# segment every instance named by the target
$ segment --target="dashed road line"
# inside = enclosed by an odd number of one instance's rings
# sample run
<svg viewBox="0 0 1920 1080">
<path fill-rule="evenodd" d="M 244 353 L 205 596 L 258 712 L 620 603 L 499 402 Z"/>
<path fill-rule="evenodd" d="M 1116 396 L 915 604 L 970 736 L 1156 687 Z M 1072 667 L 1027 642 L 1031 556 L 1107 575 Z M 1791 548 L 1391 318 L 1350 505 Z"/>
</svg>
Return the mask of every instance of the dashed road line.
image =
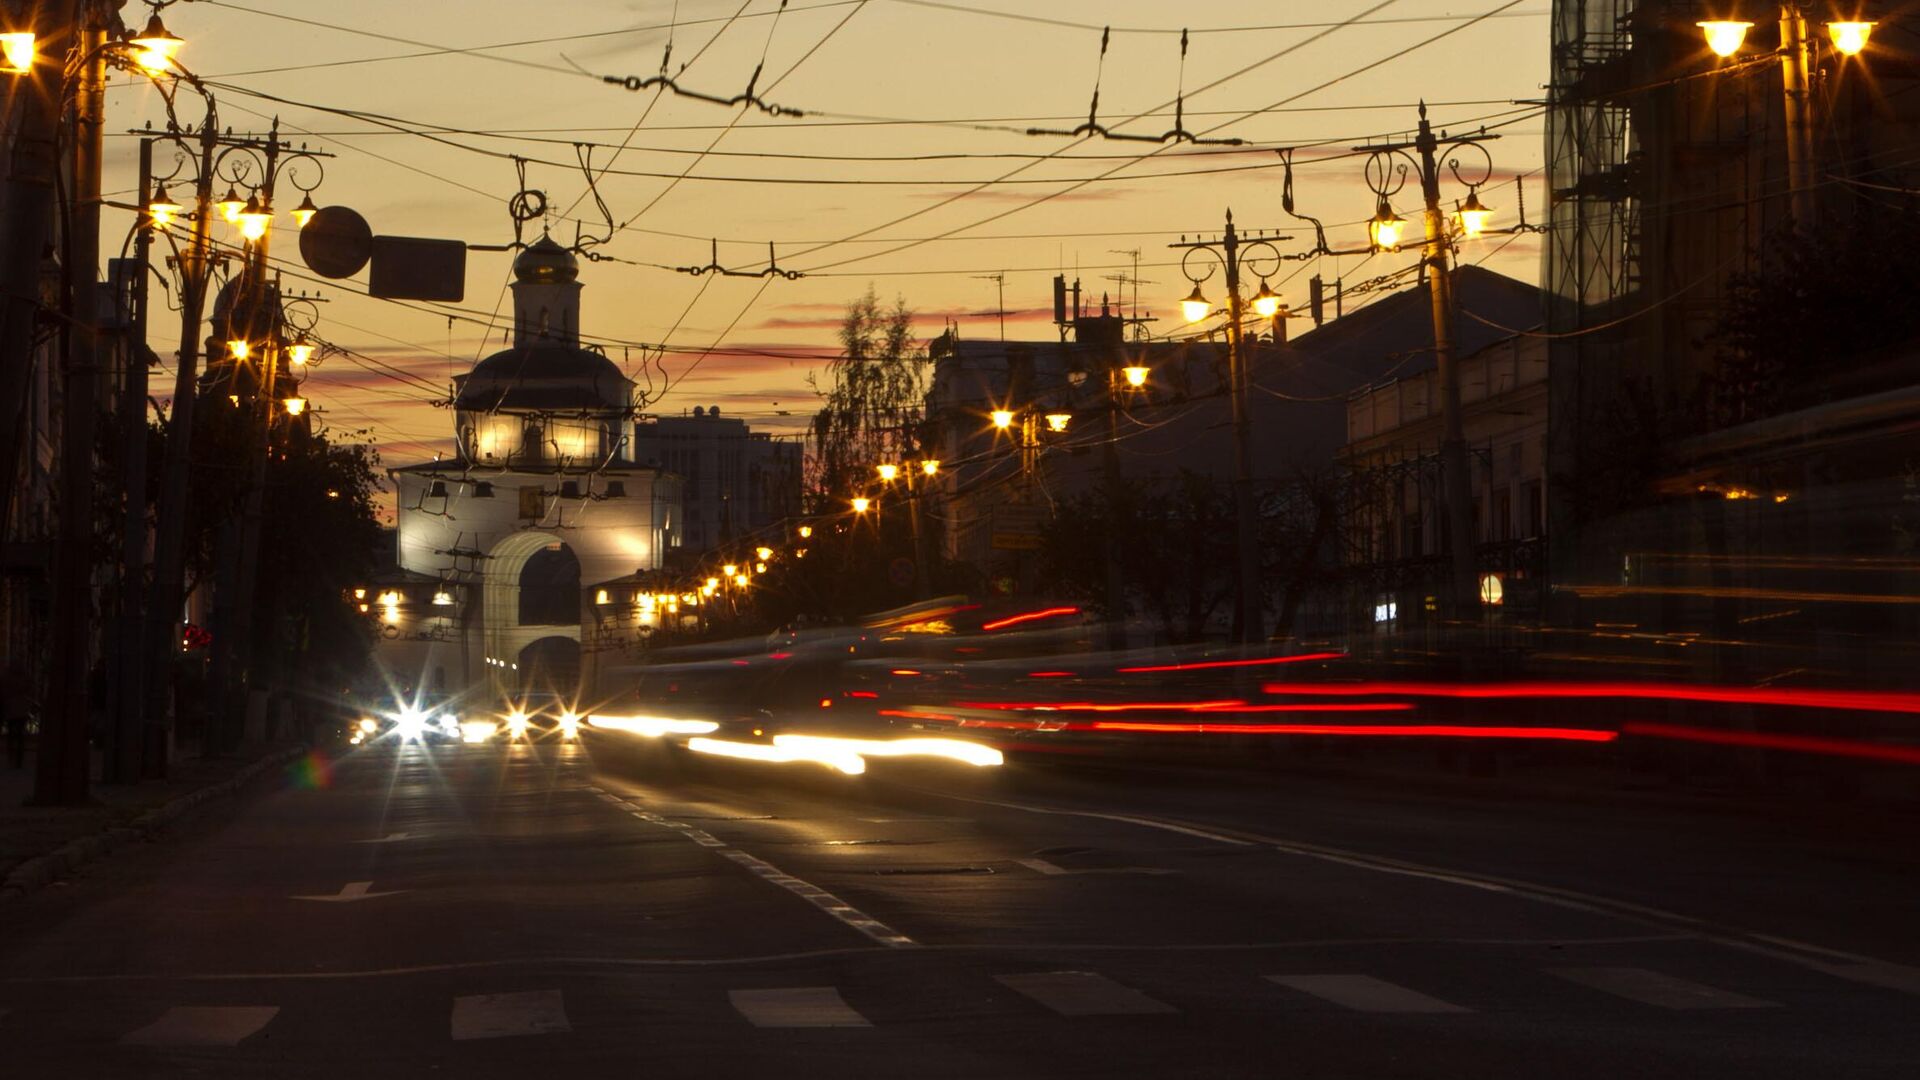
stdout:
<svg viewBox="0 0 1920 1080">
<path fill-rule="evenodd" d="M 1176 1014 L 1177 1009 L 1097 973 L 1082 971 L 1058 971 L 994 976 L 997 981 L 1064 1016 Z"/>
<path fill-rule="evenodd" d="M 450 1022 L 450 1036 L 455 1041 L 569 1032 L 571 1028 L 565 1012 L 561 990 L 547 990 L 508 993 L 459 996 L 454 999 Z"/>
<path fill-rule="evenodd" d="M 702 829 L 669 819 L 595 787 L 602 796 L 640 820 L 678 832 L 690 840 L 751 871 L 757 876 L 798 896 L 842 923 L 872 940 L 890 948 L 918 947 L 914 940 L 866 914 L 829 892 L 783 871 L 762 859 L 734 848 Z"/>
<path fill-rule="evenodd" d="M 1681 1010 L 1778 1007 L 1776 1003 L 1696 983 L 1647 969 L 1630 967 L 1547 968 L 1549 973 L 1572 982 L 1624 998 L 1670 1010 Z"/>
<path fill-rule="evenodd" d="M 729 999 L 734 1008 L 754 1026 L 763 1028 L 870 1027 L 870 1022 L 861 1014 L 848 1006 L 835 987 L 796 987 L 790 988 L 735 990 L 729 992 Z"/>
<path fill-rule="evenodd" d="M 1269 981 L 1357 1011 L 1373 1013 L 1464 1013 L 1470 1010 L 1393 983 L 1364 974 L 1329 974 L 1325 975 L 1266 975 Z"/>
<path fill-rule="evenodd" d="M 154 1022 L 127 1034 L 120 1041 L 127 1045 L 163 1047 L 232 1047 L 263 1029 L 281 1010 L 276 1006 L 174 1006 Z"/>
</svg>

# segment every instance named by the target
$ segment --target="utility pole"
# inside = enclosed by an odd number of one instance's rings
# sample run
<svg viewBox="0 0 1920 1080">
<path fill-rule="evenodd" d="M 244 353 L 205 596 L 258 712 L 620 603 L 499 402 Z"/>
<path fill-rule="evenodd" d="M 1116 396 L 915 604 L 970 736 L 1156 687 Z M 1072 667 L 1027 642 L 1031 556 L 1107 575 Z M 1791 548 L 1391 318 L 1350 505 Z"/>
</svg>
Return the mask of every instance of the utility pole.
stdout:
<svg viewBox="0 0 1920 1080">
<path fill-rule="evenodd" d="M 1227 292 L 1227 333 L 1229 349 L 1229 392 L 1234 445 L 1237 587 L 1235 591 L 1234 638 L 1239 643 L 1255 643 L 1264 639 L 1256 506 L 1253 489 L 1248 399 L 1248 363 L 1241 326 L 1244 310 L 1240 287 L 1241 236 L 1237 233 L 1229 209 L 1223 237 L 1217 244 L 1199 240 L 1168 245 L 1190 251 L 1204 250 L 1216 256 L 1224 267 Z M 1256 239 L 1255 245 L 1268 244 L 1267 239 Z M 1195 296 L 1200 295 L 1197 280 Z"/>
<path fill-rule="evenodd" d="M 1810 232 L 1815 222 L 1815 157 L 1811 119 L 1811 48 L 1805 14 L 1797 4 L 1782 3 L 1780 13 L 1780 57 L 1782 67 L 1788 177 L 1792 226 L 1804 236 Z"/>
<path fill-rule="evenodd" d="M 66 315 L 63 385 L 59 519 L 61 540 L 55 552 L 51 659 L 33 801 L 40 805 L 84 803 L 88 796 L 91 763 L 89 744 L 92 629 L 95 621 L 92 582 L 94 456 L 101 354 L 98 285 L 99 233 L 107 30 L 101 8 L 90 0 L 74 4 L 78 69 L 71 110 L 71 190 L 62 255 Z"/>
<path fill-rule="evenodd" d="M 180 257 L 181 338 L 176 361 L 176 379 L 167 428 L 155 540 L 154 573 L 146 615 L 145 652 L 147 671 L 145 716 L 150 749 L 144 770 L 150 779 L 166 775 L 166 720 L 170 712 L 171 671 L 180 640 L 180 616 L 184 601 L 184 533 L 194 411 L 206 295 L 211 276 L 210 235 L 218 124 L 212 98 L 207 98 L 207 113 L 199 131 L 200 157 L 192 217 L 192 240 Z"/>
<path fill-rule="evenodd" d="M 146 505 L 148 376 L 146 339 L 150 266 L 153 232 L 150 215 L 141 211 L 132 263 L 136 276 L 129 284 L 129 314 L 121 414 L 126 427 L 121 469 L 125 486 L 118 615 L 112 655 L 114 671 L 109 688 L 113 737 L 107 764 L 107 780 L 114 783 L 133 783 L 140 779 L 146 735 L 142 712 L 145 705 L 142 639 L 147 533 Z M 153 195 L 153 140 L 149 138 L 139 142 L 139 206 L 150 206 Z"/>
<path fill-rule="evenodd" d="M 1422 102 L 1415 148 L 1420 156 L 1422 189 L 1425 211 L 1425 243 L 1423 258 L 1426 263 L 1433 323 L 1434 351 L 1442 393 L 1443 440 L 1441 446 L 1442 482 L 1446 497 L 1451 551 L 1454 617 L 1465 620 L 1479 617 L 1480 592 L 1474 546 L 1472 492 L 1462 414 L 1460 374 L 1452 336 L 1454 306 L 1448 256 L 1449 241 L 1446 220 L 1440 205 L 1438 143 Z"/>
</svg>

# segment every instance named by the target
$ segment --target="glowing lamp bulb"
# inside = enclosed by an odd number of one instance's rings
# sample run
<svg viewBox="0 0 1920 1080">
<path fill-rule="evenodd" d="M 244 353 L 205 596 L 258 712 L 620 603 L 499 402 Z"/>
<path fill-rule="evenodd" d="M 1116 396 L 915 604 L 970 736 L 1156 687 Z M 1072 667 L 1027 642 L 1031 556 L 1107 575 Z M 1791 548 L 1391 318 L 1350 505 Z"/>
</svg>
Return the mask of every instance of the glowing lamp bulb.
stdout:
<svg viewBox="0 0 1920 1080">
<path fill-rule="evenodd" d="M 770 547 L 760 546 L 755 549 L 757 558 L 761 561 L 765 561 L 773 556 L 773 551 Z"/>
<path fill-rule="evenodd" d="M 228 342 L 228 348 L 231 359 L 238 361 L 244 361 L 250 358 L 251 352 L 251 343 L 243 339 L 233 339 Z"/>
<path fill-rule="evenodd" d="M 708 577 L 704 583 L 704 589 L 709 590 L 716 589 L 720 583 L 718 577 Z"/>
<path fill-rule="evenodd" d="M 0 69 L 10 74 L 30 74 L 35 58 L 36 35 L 32 32 L 0 32 Z"/>
<path fill-rule="evenodd" d="M 1008 410 L 993 410 L 990 414 L 991 422 L 995 428 L 1003 430 L 1010 428 L 1013 422 L 1014 414 Z"/>
<path fill-rule="evenodd" d="M 1189 323 L 1196 323 L 1202 321 L 1211 313 L 1212 307 L 1211 303 L 1204 295 L 1197 282 L 1190 296 L 1181 301 L 1181 308 L 1184 316 Z"/>
<path fill-rule="evenodd" d="M 271 222 L 271 210 L 254 198 L 249 198 L 238 217 L 238 222 L 242 236 L 249 241 L 258 242 L 265 237 Z"/>
<path fill-rule="evenodd" d="M 1384 195 L 1379 201 L 1376 214 L 1368 223 L 1373 246 L 1379 249 L 1394 250 L 1398 248 L 1405 228 L 1405 220 L 1399 217 L 1393 210 Z"/>
<path fill-rule="evenodd" d="M 1149 368 L 1142 366 L 1128 366 L 1123 369 L 1123 374 L 1129 387 L 1138 388 L 1145 386 L 1149 375 Z"/>
<path fill-rule="evenodd" d="M 1697 26 L 1703 31 L 1708 48 L 1716 55 L 1722 58 L 1732 57 L 1741 47 L 1746 34 L 1753 24 L 1745 21 L 1713 20 L 1697 22 Z"/>
<path fill-rule="evenodd" d="M 298 341 L 288 346 L 289 363 L 293 366 L 304 366 L 311 362 L 315 349 L 311 343 Z"/>
<path fill-rule="evenodd" d="M 724 575 L 730 578 L 735 576 L 738 571 L 737 564 L 725 564 L 722 569 Z"/>
<path fill-rule="evenodd" d="M 755 563 L 754 572 L 757 574 L 762 574 L 766 573 L 767 567 L 766 563 L 763 561 Z"/>
<path fill-rule="evenodd" d="M 148 207 L 151 223 L 157 229 L 166 229 L 185 208 L 180 204 L 172 200 L 163 184 L 156 188 Z"/>
<path fill-rule="evenodd" d="M 858 514 L 867 512 L 871 505 L 870 499 L 866 497 L 855 497 L 851 499 L 851 506 L 854 513 Z"/>
<path fill-rule="evenodd" d="M 169 33 L 156 11 L 144 30 L 129 41 L 137 49 L 133 60 L 149 75 L 165 74 L 172 66 L 174 58 L 184 46 L 184 40 Z"/>
<path fill-rule="evenodd" d="M 735 577 L 735 583 L 742 588 L 749 586 L 750 581 L 749 577 L 745 574 L 740 574 Z"/>
<path fill-rule="evenodd" d="M 1875 23 L 1870 21 L 1838 21 L 1828 23 L 1827 27 L 1835 49 L 1843 55 L 1849 57 L 1858 56 L 1865 48 Z"/>
<path fill-rule="evenodd" d="M 249 201 L 240 198 L 235 188 L 230 184 L 228 191 L 219 199 L 216 205 L 225 221 L 230 224 L 238 224 L 241 212 L 246 209 Z"/>
<path fill-rule="evenodd" d="M 291 215 L 295 220 L 298 227 L 304 228 L 318 212 L 318 207 L 313 203 L 310 193 L 303 198 L 302 203 L 291 211 Z"/>
<path fill-rule="evenodd" d="M 1071 415 L 1064 413 L 1050 413 L 1045 416 L 1045 420 L 1050 431 L 1056 433 L 1063 433 L 1067 431 L 1071 420 Z"/>
<path fill-rule="evenodd" d="M 298 416 L 305 412 L 308 403 L 306 398 L 295 396 L 283 399 L 283 404 L 289 416 Z"/>
<path fill-rule="evenodd" d="M 937 474 L 941 463 L 937 460 L 928 459 L 921 462 L 922 473 L 927 476 L 933 476 Z"/>
<path fill-rule="evenodd" d="M 883 481 L 890 482 L 896 479 L 899 472 L 899 468 L 896 464 L 887 463 L 876 466 L 878 474 Z"/>
<path fill-rule="evenodd" d="M 805 539 L 810 538 L 813 531 L 811 526 L 803 525 L 798 528 L 797 532 L 800 538 Z"/>
<path fill-rule="evenodd" d="M 1263 278 L 1259 292 L 1252 299 L 1252 306 L 1256 314 L 1262 318 L 1272 318 L 1280 311 L 1281 299 L 1279 295 L 1272 292 L 1267 281 Z"/>
<path fill-rule="evenodd" d="M 1470 191 L 1466 202 L 1460 206 L 1456 215 L 1464 235 L 1470 239 L 1477 238 L 1483 235 L 1492 216 L 1492 210 L 1479 202 L 1476 192 Z"/>
</svg>

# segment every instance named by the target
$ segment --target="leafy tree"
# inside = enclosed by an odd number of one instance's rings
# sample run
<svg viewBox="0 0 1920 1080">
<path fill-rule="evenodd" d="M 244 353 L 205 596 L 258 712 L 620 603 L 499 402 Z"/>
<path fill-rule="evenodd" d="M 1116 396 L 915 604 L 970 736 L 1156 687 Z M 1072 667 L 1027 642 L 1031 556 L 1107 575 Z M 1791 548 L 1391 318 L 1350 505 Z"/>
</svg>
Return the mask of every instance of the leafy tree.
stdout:
<svg viewBox="0 0 1920 1080">
<path fill-rule="evenodd" d="M 901 297 L 889 308 L 883 308 L 871 286 L 866 294 L 848 303 L 838 336 L 843 352 L 827 366 L 827 389 L 812 384 L 824 400 L 811 425 L 813 455 L 809 464 L 809 496 L 813 512 L 844 508 L 847 499 L 871 486 L 875 464 L 905 460 L 918 454 L 926 390 L 926 352 L 912 338 L 912 314 Z"/>
</svg>

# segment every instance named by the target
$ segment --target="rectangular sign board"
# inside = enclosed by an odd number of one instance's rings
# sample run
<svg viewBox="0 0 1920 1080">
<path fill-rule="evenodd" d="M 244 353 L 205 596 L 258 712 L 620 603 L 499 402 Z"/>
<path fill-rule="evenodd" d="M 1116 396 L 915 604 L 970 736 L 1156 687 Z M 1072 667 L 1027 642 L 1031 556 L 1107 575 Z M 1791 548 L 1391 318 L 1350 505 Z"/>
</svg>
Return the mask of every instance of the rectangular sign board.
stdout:
<svg viewBox="0 0 1920 1080">
<path fill-rule="evenodd" d="M 369 275 L 369 295 L 383 298 L 458 302 L 464 299 L 466 244 L 456 240 L 383 236 L 377 236 L 373 238 Z"/>
</svg>

